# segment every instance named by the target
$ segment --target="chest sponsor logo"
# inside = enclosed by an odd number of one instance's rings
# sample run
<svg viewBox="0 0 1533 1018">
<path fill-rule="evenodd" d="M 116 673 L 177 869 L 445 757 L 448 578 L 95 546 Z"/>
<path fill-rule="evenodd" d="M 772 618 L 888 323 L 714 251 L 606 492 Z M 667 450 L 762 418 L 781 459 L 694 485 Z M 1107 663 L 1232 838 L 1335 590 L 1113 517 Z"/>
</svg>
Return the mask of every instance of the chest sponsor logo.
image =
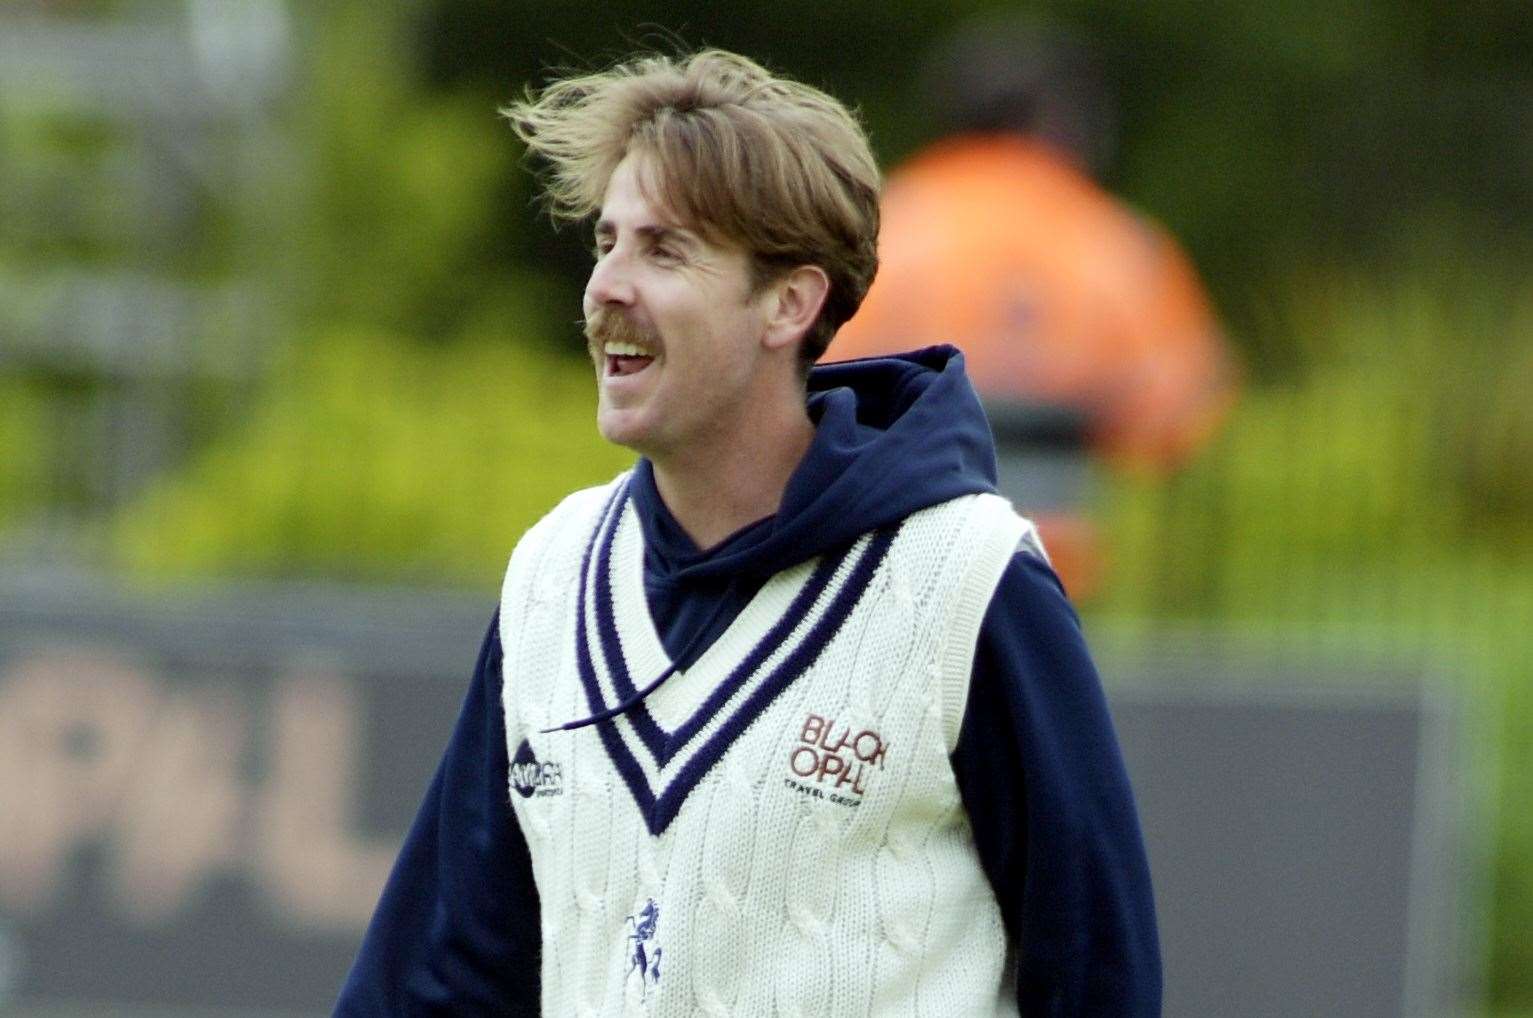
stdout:
<svg viewBox="0 0 1533 1018">
<path fill-rule="evenodd" d="M 789 750 L 788 764 L 792 777 L 785 778 L 786 786 L 810 797 L 826 799 L 838 805 L 853 807 L 860 805 L 874 773 L 884 768 L 888 744 L 875 730 L 860 728 L 812 713 L 807 715 L 800 730 L 798 739 Z"/>
<path fill-rule="evenodd" d="M 510 785 L 523 798 L 561 795 L 563 791 L 562 770 L 560 764 L 550 761 L 538 761 L 528 741 L 524 739 L 510 765 Z"/>
</svg>

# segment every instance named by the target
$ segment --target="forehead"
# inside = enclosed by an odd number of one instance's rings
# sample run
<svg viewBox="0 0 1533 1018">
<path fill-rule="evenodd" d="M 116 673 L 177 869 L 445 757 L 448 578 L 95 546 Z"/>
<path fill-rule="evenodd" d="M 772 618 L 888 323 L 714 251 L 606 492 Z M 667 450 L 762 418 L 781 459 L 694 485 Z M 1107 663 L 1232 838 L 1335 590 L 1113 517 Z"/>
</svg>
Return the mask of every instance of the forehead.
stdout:
<svg viewBox="0 0 1533 1018">
<path fill-rule="evenodd" d="M 595 228 L 598 234 L 608 234 L 626 230 L 642 230 L 649 233 L 662 232 L 683 237 L 704 244 L 717 243 L 722 239 L 677 213 L 665 202 L 659 167 L 647 154 L 631 152 L 623 158 L 608 180 Z"/>
<path fill-rule="evenodd" d="M 660 196 L 662 192 L 652 160 L 642 154 L 631 154 L 625 156 L 612 173 L 607 183 L 599 212 L 599 224 L 625 225 L 642 220 L 658 225 L 680 229 L 680 219 L 664 203 Z"/>
</svg>

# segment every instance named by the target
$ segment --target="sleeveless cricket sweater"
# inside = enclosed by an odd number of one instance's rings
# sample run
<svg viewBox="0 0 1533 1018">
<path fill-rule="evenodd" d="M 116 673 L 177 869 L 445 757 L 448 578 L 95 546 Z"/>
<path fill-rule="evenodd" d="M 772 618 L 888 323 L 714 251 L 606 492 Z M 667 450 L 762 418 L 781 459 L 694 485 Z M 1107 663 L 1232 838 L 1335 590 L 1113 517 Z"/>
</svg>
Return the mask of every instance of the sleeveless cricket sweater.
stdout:
<svg viewBox="0 0 1533 1018">
<path fill-rule="evenodd" d="M 962 720 L 977 633 L 1000 575 L 1029 527 L 1000 496 L 971 494 L 930 508 L 774 576 L 700 658 L 617 717 L 571 731 L 542 731 L 628 702 L 671 665 L 648 612 L 643 583 L 643 537 L 623 477 L 607 487 L 574 494 L 529 532 L 513 553 L 502 595 L 503 692 L 512 804 L 530 850 L 540 903 L 542 1013 L 546 1016 L 983 1016 L 1017 1013 L 1001 914 L 980 865 L 949 761 Z"/>
</svg>

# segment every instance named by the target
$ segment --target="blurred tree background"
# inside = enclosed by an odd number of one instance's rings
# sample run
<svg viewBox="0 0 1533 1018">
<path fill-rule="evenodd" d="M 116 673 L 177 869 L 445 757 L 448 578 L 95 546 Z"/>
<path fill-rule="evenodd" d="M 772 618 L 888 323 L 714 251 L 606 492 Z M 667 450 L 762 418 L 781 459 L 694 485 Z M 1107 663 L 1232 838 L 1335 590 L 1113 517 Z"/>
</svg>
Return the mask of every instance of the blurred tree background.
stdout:
<svg viewBox="0 0 1533 1018">
<path fill-rule="evenodd" d="M 147 583 L 214 578 L 319 578 L 492 590 L 517 535 L 568 490 L 609 477 L 628 460 L 594 435 L 594 399 L 576 323 L 588 238 L 550 229 L 496 107 L 559 67 L 583 67 L 674 38 L 739 50 L 858 104 L 886 166 L 932 137 L 910 64 L 965 16 L 1017 5 L 923 1 L 889 4 L 424 0 L 384 5 L 338 0 L 289 7 L 228 40 L 190 20 L 218 62 L 243 53 L 218 105 L 131 116 L 92 103 L 7 48 L 0 115 L 0 560 L 9 568 L 92 568 Z M 1533 717 L 1533 141 L 1533 18 L 1517 0 L 1262 4 L 1080 0 L 1027 6 L 1100 46 L 1120 108 L 1108 186 L 1181 238 L 1204 273 L 1249 377 L 1241 403 L 1213 446 L 1176 477 L 1113 476 L 1100 514 L 1113 564 L 1087 624 L 1130 639 L 1202 623 L 1288 646 L 1362 648 L 1441 666 L 1463 684 L 1493 842 L 1489 991 L 1502 1007 L 1533 1007 L 1533 754 L 1525 736 Z M 170 25 L 206 4 L 25 3 L 4 18 L 91 26 L 125 18 Z M 105 327 L 153 299 L 180 309 L 125 335 Z M 167 191 L 142 171 L 149 152 L 187 182 Z M 180 124 L 193 124 L 207 151 L 164 140 Z"/>
</svg>

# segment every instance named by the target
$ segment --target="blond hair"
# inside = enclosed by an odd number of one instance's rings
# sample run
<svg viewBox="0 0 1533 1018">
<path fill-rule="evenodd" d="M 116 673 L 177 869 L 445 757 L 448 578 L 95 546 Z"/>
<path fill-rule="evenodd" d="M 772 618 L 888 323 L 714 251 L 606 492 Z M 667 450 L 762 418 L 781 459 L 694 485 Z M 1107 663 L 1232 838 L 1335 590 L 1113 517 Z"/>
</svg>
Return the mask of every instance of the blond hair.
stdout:
<svg viewBox="0 0 1533 1018">
<path fill-rule="evenodd" d="M 752 256 L 754 291 L 798 265 L 819 265 L 831 281 L 823 309 L 806 334 L 800 352 L 806 367 L 823 353 L 838 328 L 859 308 L 877 269 L 879 172 L 863 129 L 844 105 L 820 90 L 776 76 L 748 58 L 710 48 L 688 56 L 645 55 L 600 72 L 561 79 L 502 110 L 530 153 L 547 161 L 544 185 L 548 209 L 556 219 L 583 220 L 599 210 L 611 174 L 629 152 L 642 152 L 653 160 L 653 179 L 646 182 L 669 212 L 704 235 L 741 244 Z"/>
</svg>

